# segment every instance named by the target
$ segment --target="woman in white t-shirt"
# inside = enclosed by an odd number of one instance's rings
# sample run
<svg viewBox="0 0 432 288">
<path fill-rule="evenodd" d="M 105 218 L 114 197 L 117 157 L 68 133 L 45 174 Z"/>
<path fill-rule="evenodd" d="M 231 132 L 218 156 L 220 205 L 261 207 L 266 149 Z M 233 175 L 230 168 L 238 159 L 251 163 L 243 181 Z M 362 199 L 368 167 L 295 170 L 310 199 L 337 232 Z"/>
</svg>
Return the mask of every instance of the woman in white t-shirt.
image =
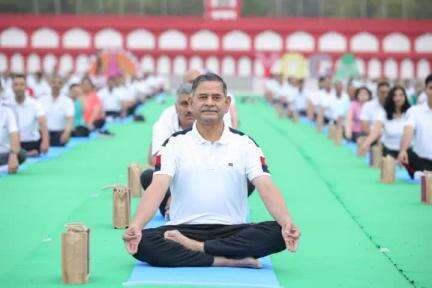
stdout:
<svg viewBox="0 0 432 288">
<path fill-rule="evenodd" d="M 381 142 L 383 146 L 383 156 L 389 155 L 396 159 L 399 153 L 401 140 L 406 120 L 406 112 L 410 107 L 405 89 L 401 86 L 394 86 L 389 92 L 388 96 L 384 104 L 384 110 L 379 112 L 376 119 L 371 132 L 363 144 L 363 149 L 368 149 L 372 143 L 381 137 Z"/>
</svg>

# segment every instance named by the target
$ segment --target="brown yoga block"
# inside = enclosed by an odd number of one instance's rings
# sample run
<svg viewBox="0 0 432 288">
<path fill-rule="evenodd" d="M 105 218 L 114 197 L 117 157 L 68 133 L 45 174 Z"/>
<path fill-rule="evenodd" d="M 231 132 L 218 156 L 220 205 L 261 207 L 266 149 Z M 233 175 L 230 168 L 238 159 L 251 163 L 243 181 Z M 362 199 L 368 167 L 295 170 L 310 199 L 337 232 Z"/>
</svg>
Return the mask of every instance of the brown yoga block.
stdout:
<svg viewBox="0 0 432 288">
<path fill-rule="evenodd" d="M 357 155 L 360 156 L 366 156 L 367 152 L 367 150 L 361 149 L 361 145 L 362 145 L 366 138 L 367 137 L 361 136 L 359 138 L 358 136 L 356 143 L 357 141 Z"/>
<path fill-rule="evenodd" d="M 113 211 L 112 215 L 113 219 L 113 227 L 119 229 L 128 228 L 130 221 L 130 208 L 131 204 L 130 197 L 130 190 L 127 186 L 121 185 L 116 185 L 112 187 L 113 189 Z"/>
<path fill-rule="evenodd" d="M 142 170 L 142 168 L 140 164 L 136 163 L 133 163 L 128 166 L 128 186 L 130 190 L 130 193 L 132 197 L 141 197 L 142 189 L 140 181 L 140 177 Z"/>
<path fill-rule="evenodd" d="M 336 128 L 335 123 L 334 125 L 333 123 L 329 125 L 328 130 L 328 135 L 327 133 L 328 139 L 329 139 L 334 141 L 336 133 Z"/>
<path fill-rule="evenodd" d="M 299 122 L 299 115 L 297 111 L 294 111 L 292 115 L 292 121 L 296 123 Z"/>
<path fill-rule="evenodd" d="M 88 282 L 89 272 L 89 236 L 90 230 L 82 224 L 77 223 L 66 224 L 66 232 L 62 233 L 62 277 L 65 284 L 83 284 Z"/>
<path fill-rule="evenodd" d="M 338 126 L 335 128 L 334 143 L 336 146 L 340 146 L 342 144 L 343 138 L 343 131 L 342 127 Z"/>
<path fill-rule="evenodd" d="M 369 165 L 374 168 L 379 168 L 381 163 L 383 149 L 381 144 L 378 144 L 371 147 Z"/>
<path fill-rule="evenodd" d="M 432 171 L 424 171 L 424 174 L 421 179 L 421 202 L 425 204 L 432 205 Z"/>
<path fill-rule="evenodd" d="M 381 174 L 380 181 L 383 183 L 388 183 L 386 184 L 393 183 L 395 180 L 395 162 L 394 158 L 389 155 L 385 156 L 387 157 L 382 157 L 381 164 Z"/>
<path fill-rule="evenodd" d="M 322 132 L 323 128 L 323 124 L 321 120 L 317 119 L 316 122 L 316 131 L 320 133 Z"/>
</svg>

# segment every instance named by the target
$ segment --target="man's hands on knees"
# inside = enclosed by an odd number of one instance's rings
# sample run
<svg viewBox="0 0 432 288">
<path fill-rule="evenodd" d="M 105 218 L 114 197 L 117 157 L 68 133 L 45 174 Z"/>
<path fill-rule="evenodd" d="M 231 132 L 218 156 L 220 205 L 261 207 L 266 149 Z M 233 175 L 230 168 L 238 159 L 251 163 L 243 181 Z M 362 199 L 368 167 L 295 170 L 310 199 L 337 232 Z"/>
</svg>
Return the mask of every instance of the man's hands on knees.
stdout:
<svg viewBox="0 0 432 288">
<path fill-rule="evenodd" d="M 286 247 L 289 251 L 294 252 L 297 250 L 298 245 L 298 241 L 300 237 L 301 234 L 300 229 L 291 223 L 290 223 L 283 226 L 282 227 L 282 236 L 285 242 L 286 246 Z"/>
<path fill-rule="evenodd" d="M 138 250 L 138 246 L 141 239 L 142 235 L 141 229 L 138 228 L 134 226 L 131 226 L 125 230 L 123 237 L 123 238 L 127 252 L 132 255 L 136 254 Z"/>
</svg>

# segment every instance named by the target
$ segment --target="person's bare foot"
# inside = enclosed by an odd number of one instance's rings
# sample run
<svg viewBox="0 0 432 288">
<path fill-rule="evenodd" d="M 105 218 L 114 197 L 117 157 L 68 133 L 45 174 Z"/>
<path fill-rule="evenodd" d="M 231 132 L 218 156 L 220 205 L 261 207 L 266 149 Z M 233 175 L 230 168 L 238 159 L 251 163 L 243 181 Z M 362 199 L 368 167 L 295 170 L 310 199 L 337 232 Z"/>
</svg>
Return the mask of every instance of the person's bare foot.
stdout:
<svg viewBox="0 0 432 288">
<path fill-rule="evenodd" d="M 193 251 L 204 252 L 204 243 L 189 238 L 185 236 L 177 230 L 169 230 L 171 231 L 166 231 L 164 234 L 164 238 L 178 243 L 182 245 L 184 247 L 188 249 Z"/>
<path fill-rule="evenodd" d="M 241 259 L 231 259 L 223 257 L 217 256 L 214 259 L 213 266 L 224 267 L 234 267 L 253 268 L 257 269 L 262 268 L 262 267 L 261 263 L 256 259 L 252 257 L 249 257 Z"/>
</svg>

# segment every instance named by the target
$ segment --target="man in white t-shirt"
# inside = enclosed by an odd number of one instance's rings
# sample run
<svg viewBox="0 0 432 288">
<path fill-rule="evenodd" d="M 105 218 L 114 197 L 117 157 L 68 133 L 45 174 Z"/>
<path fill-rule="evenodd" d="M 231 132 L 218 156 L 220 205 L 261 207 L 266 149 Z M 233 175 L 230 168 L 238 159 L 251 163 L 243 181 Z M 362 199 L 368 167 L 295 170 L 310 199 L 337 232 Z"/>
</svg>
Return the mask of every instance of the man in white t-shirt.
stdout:
<svg viewBox="0 0 432 288">
<path fill-rule="evenodd" d="M 49 148 L 49 137 L 45 114 L 41 103 L 37 100 L 27 95 L 26 94 L 26 80 L 24 75 L 16 75 L 13 77 L 12 88 L 15 96 L 12 103 L 12 107 L 17 117 L 20 136 L 21 147 L 26 150 L 28 156 L 34 156 L 40 153 L 46 153 Z"/>
<path fill-rule="evenodd" d="M 225 82 L 217 74 L 207 73 L 195 79 L 193 85 L 192 108 L 196 121 L 192 128 L 174 134 L 164 144 L 162 150 L 158 153 L 153 181 L 143 194 L 137 209 L 137 213 L 123 237 L 127 251 L 136 258 L 155 266 L 172 267 L 217 266 L 235 266 L 259 268 L 260 264 L 257 259 L 287 249 L 295 252 L 300 232 L 293 224 L 282 195 L 271 180 L 265 160 L 261 150 L 251 138 L 241 132 L 228 127 L 223 121 L 223 115 L 229 110 L 230 99 L 227 95 Z M 246 223 L 248 214 L 246 184 L 248 178 L 257 188 L 269 212 L 276 221 L 271 221 L 252 224 Z M 142 230 L 152 218 L 169 187 L 172 193 L 169 224 L 158 228 Z"/>
<path fill-rule="evenodd" d="M 331 98 L 328 106 L 329 114 L 329 118 L 336 123 L 337 123 L 341 126 L 343 126 L 346 114 L 347 114 L 349 108 L 350 102 L 349 96 L 344 91 L 344 87 L 342 82 L 339 81 L 335 83 L 335 91 Z"/>
<path fill-rule="evenodd" d="M 407 111 L 407 118 L 401 142 L 401 148 L 397 160 L 405 166 L 411 177 L 414 177 L 414 172 L 426 170 L 432 171 L 432 73 L 425 79 L 425 92 L 427 96 L 427 101 L 421 104 L 413 106 Z M 412 142 L 412 150 L 409 148 Z"/>
<path fill-rule="evenodd" d="M 388 93 L 390 89 L 390 84 L 387 82 L 380 82 L 377 86 L 377 97 L 369 101 L 363 105 L 360 115 L 362 129 L 365 134 L 369 134 L 374 122 L 375 122 L 377 116 L 384 112 L 383 106 L 387 97 Z"/>
<path fill-rule="evenodd" d="M 44 76 L 42 72 L 36 72 L 33 78 L 31 76 L 26 80 L 28 81 L 28 85 L 33 91 L 35 98 L 41 98 L 46 96 L 50 94 L 50 90 L 51 90 L 50 86 L 47 80 L 44 79 Z"/>
<path fill-rule="evenodd" d="M 165 109 L 161 114 L 157 122 L 153 125 L 152 136 L 152 143 L 149 150 L 150 150 L 148 157 L 150 166 L 154 166 L 157 153 L 161 150 L 163 143 L 173 134 L 177 132 L 191 128 L 195 119 L 192 113 L 191 106 L 192 88 L 192 84 L 188 83 L 182 83 L 177 91 L 176 102 L 175 104 Z M 149 186 L 152 180 L 154 169 L 151 168 L 146 170 L 141 174 L 140 179 L 142 187 L 145 189 Z M 163 201 L 161 202 L 160 209 L 161 214 L 166 218 L 168 214 L 169 206 L 170 191 L 168 190 Z M 249 181 L 248 184 L 248 194 L 250 195 L 255 188 Z M 224 115 L 224 123 L 229 126 L 231 124 Z"/>
<path fill-rule="evenodd" d="M 59 94 L 63 85 L 63 80 L 57 75 L 52 77 L 51 82 L 51 93 L 40 100 L 46 116 L 50 142 L 50 146 L 65 146 L 69 140 L 73 129 L 74 111 L 74 105 L 72 101 L 69 97 Z"/>
<path fill-rule="evenodd" d="M 117 83 L 116 76 L 112 75 L 108 77 L 107 83 L 107 87 L 100 89 L 97 93 L 102 100 L 102 104 L 105 114 L 107 118 L 115 118 L 122 117 L 126 116 L 126 102 L 122 93 L 122 88 L 117 87 Z"/>
<path fill-rule="evenodd" d="M 9 173 L 16 173 L 20 164 L 24 162 L 26 157 L 26 152 L 20 148 L 19 132 L 18 127 L 17 120 L 12 109 L 5 104 L 0 103 L 0 166 L 7 165 L 6 171 Z"/>
</svg>

